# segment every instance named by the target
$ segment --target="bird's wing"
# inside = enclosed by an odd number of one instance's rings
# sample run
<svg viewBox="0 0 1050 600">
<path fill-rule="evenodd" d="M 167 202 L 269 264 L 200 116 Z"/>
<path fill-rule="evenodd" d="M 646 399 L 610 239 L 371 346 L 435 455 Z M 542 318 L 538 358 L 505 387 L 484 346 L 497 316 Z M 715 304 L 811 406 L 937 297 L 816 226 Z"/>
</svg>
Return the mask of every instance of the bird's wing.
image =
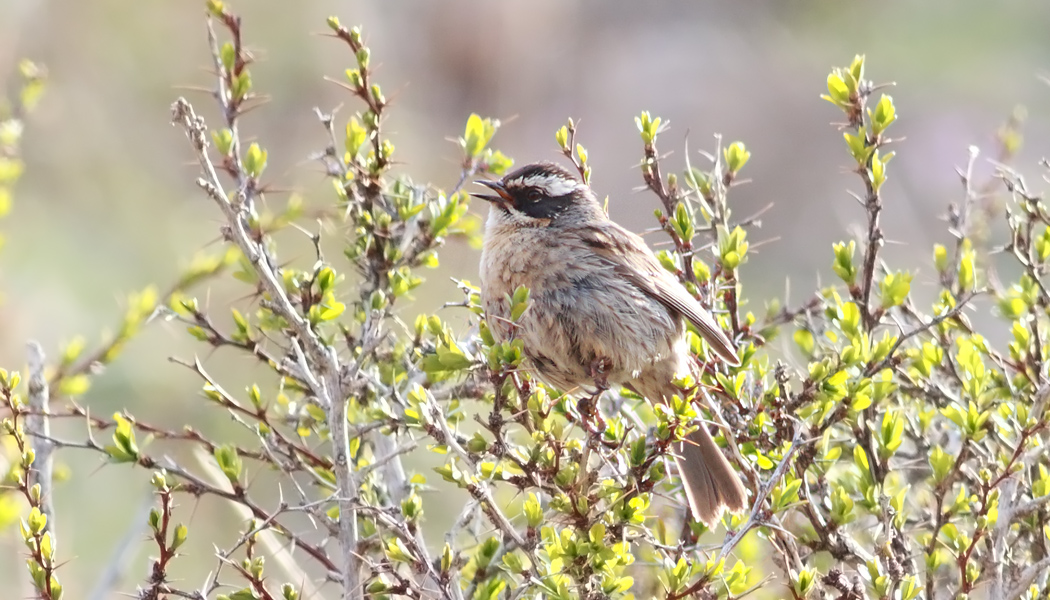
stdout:
<svg viewBox="0 0 1050 600">
<path fill-rule="evenodd" d="M 663 266 L 641 238 L 610 221 L 599 227 L 586 228 L 580 237 L 595 253 L 614 265 L 615 271 L 627 281 L 674 313 L 680 315 L 695 325 L 701 335 L 721 358 L 735 366 L 741 364 L 734 346 L 714 318 Z"/>
</svg>

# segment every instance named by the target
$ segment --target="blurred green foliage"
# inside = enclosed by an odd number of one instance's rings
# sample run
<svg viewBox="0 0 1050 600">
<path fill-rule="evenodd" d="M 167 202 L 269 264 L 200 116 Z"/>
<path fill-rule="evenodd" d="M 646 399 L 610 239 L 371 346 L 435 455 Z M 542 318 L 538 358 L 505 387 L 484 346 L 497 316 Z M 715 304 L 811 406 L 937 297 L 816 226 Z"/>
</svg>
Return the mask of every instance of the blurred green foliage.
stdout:
<svg viewBox="0 0 1050 600">
<path fill-rule="evenodd" d="M 660 250 L 660 263 L 717 313 L 742 355 L 741 367 L 707 362 L 699 381 L 684 380 L 682 397 L 655 407 L 626 390 L 610 393 L 596 415 L 569 395 L 530 378 L 521 339 L 496 343 L 483 318 L 479 290 L 467 280 L 455 280 L 461 299 L 446 312 L 409 318 L 403 308 L 438 285 L 424 280 L 448 240 L 478 241 L 481 226 L 461 188 L 473 178 L 504 173 L 514 162 L 492 146 L 501 121 L 470 114 L 458 142 L 458 183 L 448 188 L 423 183 L 399 167 L 388 131 L 396 109 L 377 81 L 374 58 L 361 30 L 329 17 L 328 32 L 351 57 L 342 86 L 355 106 L 347 117 L 317 111 L 324 148 L 313 155 L 335 190 L 321 210 L 307 210 L 298 194 L 274 209 L 277 182 L 265 140 L 247 142 L 246 113 L 265 110 L 255 55 L 246 47 L 241 18 L 221 1 L 207 2 L 219 125 L 213 127 L 182 97 L 173 106 L 173 123 L 186 135 L 201 172 L 198 184 L 222 246 L 192 260 L 163 293 L 153 286 L 129 296 L 116 333 L 95 344 L 73 337 L 47 372 L 61 455 L 87 451 L 129 480 L 149 480 L 153 507 L 143 521 L 152 558 L 148 575 L 128 574 L 140 597 L 276 598 L 323 597 L 503 598 L 760 597 L 781 598 L 1038 598 L 1047 596 L 1050 477 L 1044 445 L 1047 432 L 1050 214 L 1041 196 L 1005 163 L 985 182 L 975 175 L 976 151 L 963 171 L 964 201 L 948 213 L 952 244 L 934 246 L 931 261 L 939 281 L 932 301 L 917 297 L 912 285 L 927 257 L 895 267 L 885 256 L 884 211 L 899 118 L 895 101 L 868 77 L 863 55 L 829 73 L 825 99 L 836 108 L 865 226 L 857 239 L 835 243 L 827 257 L 838 282 L 819 287 L 797 307 L 774 301 L 759 315 L 743 267 L 754 253 L 754 217 L 739 218 L 734 198 L 753 157 L 743 142 L 718 143 L 705 167 L 671 163 L 656 145 L 666 139 L 668 120 L 643 111 L 635 120 L 641 141 L 640 175 L 659 205 L 654 217 L 672 246 Z M 129 410 L 98 418 L 81 400 L 104 365 L 112 363 L 149 322 L 177 323 L 203 354 L 225 348 L 253 366 L 210 374 L 201 360 L 176 359 L 202 383 L 194 405 L 233 424 L 223 433 L 201 432 L 183 418 L 140 419 Z M 61 598 L 64 554 L 43 510 L 45 489 L 28 478 L 36 467 L 30 391 L 17 372 L 1 371 L 4 485 L 0 490 L 0 529 L 23 543 L 29 582 L 47 600 Z M 753 507 L 711 529 L 687 519 L 666 454 L 700 417 L 718 425 L 718 440 L 748 483 Z M 7 201 L 22 167 L 18 148 L 25 111 L 40 93 L 41 71 L 26 62 L 20 97 L 0 114 L 0 200 Z M 236 532 L 197 527 L 177 498 L 217 500 L 238 515 Z M 591 159 L 573 119 L 555 132 L 555 146 L 590 182 Z M 786 329 L 797 348 L 798 369 L 779 361 L 769 347 Z M 212 561 L 191 563 L 194 578 L 173 575 L 194 542 L 212 551 Z M 235 289 L 241 300 L 227 310 L 211 304 L 201 284 Z M 997 246 L 978 228 L 991 217 L 1006 218 L 1005 241 Z M 1014 122 L 1001 133 L 1001 157 L 1013 158 L 1021 142 Z M 509 299 L 513 319 L 528 311 L 530 290 L 518 289 Z M 976 309 L 994 305 L 997 319 L 972 322 Z M 282 258 L 291 238 L 310 250 Z M 219 381 L 251 378 L 241 394 Z M 437 477 L 404 459 L 423 455 Z M 708 356 L 698 334 L 688 338 L 698 357 Z M 1005 351 L 991 341 L 1008 332 Z"/>
</svg>

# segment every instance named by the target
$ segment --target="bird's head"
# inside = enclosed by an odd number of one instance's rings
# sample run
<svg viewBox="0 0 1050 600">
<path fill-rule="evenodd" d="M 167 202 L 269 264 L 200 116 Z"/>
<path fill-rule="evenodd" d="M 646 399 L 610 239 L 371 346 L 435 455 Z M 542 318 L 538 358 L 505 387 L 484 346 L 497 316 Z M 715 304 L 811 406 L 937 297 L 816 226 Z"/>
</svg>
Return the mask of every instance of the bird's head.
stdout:
<svg viewBox="0 0 1050 600">
<path fill-rule="evenodd" d="M 480 180 L 476 182 L 491 189 L 496 194 L 471 194 L 492 203 L 496 217 L 528 222 L 532 220 L 536 224 L 549 224 L 557 222 L 564 216 L 597 206 L 597 202 L 588 186 L 580 181 L 564 168 L 551 162 L 540 162 L 527 165 L 508 174 L 498 181 Z"/>
</svg>

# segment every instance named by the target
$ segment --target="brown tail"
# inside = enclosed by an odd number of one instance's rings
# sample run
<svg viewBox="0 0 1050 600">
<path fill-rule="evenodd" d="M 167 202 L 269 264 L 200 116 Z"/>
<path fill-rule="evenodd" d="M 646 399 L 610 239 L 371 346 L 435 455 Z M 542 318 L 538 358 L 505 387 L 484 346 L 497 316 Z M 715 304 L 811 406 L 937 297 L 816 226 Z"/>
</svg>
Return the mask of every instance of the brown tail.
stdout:
<svg viewBox="0 0 1050 600">
<path fill-rule="evenodd" d="M 739 477 L 703 425 L 702 425 L 678 445 L 676 460 L 693 518 L 706 524 L 711 527 L 719 520 L 724 509 L 734 513 L 742 511 L 747 507 L 747 497 L 745 489 Z"/>
</svg>

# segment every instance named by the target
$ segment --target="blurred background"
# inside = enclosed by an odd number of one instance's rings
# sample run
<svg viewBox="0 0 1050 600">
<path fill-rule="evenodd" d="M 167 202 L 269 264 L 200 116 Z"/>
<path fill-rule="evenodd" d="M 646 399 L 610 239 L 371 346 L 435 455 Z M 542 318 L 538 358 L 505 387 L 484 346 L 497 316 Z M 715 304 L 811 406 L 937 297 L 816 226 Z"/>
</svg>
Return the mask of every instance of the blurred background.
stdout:
<svg viewBox="0 0 1050 600">
<path fill-rule="evenodd" d="M 240 0 L 231 8 L 243 16 L 246 40 L 259 59 L 253 70 L 254 86 L 271 101 L 242 120 L 242 133 L 269 149 L 268 179 L 275 187 L 299 191 L 316 207 L 332 202 L 331 186 L 308 156 L 326 143 L 312 108 L 341 108 L 340 122 L 358 108 L 341 88 L 323 78 L 339 79 L 354 60 L 343 45 L 322 36 L 327 15 L 362 26 L 383 91 L 394 101 L 386 127 L 405 173 L 446 188 L 458 178 L 457 137 L 471 112 L 505 121 L 492 144 L 521 163 L 558 158 L 553 133 L 570 115 L 580 122 L 578 140 L 589 150 L 598 196 L 609 195 L 611 215 L 637 232 L 652 226 L 656 197 L 638 192 L 641 143 L 632 118 L 644 109 L 671 122 L 659 141 L 666 172 L 682 170 L 687 136 L 693 165 L 708 166 L 697 150 L 713 150 L 716 133 L 745 143 L 753 155 L 743 174 L 752 181 L 731 191 L 730 203 L 740 219 L 774 203 L 750 238 L 754 251 L 741 274 L 753 311 L 775 296 L 795 305 L 832 277 L 830 243 L 850 237 L 864 216 L 846 190 L 860 188 L 840 133 L 829 123 L 840 120 L 839 111 L 820 98 L 830 66 L 847 66 L 855 53 L 867 54 L 869 78 L 890 83 L 900 119 L 890 133 L 901 138 L 884 193 L 887 246 L 886 258 L 895 268 L 919 268 L 914 287 L 932 289 L 931 243 L 950 240 L 942 215 L 964 195 L 955 168 L 966 164 L 969 144 L 981 147 L 978 176 L 991 174 L 997 131 L 1019 104 L 1027 108 L 1026 144 L 1014 164 L 1036 182 L 1038 159 L 1050 152 L 1050 87 L 1038 77 L 1050 70 L 1050 3 L 1018 0 L 950 0 L 859 2 L 782 1 L 662 3 L 535 0 L 410 2 Z M 0 81 L 10 81 L 20 57 L 47 65 L 50 81 L 42 103 L 29 121 L 23 150 L 27 169 L 16 190 L 13 211 L 0 225 L 7 242 L 0 254 L 0 365 L 21 369 L 26 339 L 39 339 L 53 356 L 62 342 L 82 333 L 93 347 L 107 328 L 117 327 L 126 293 L 153 283 L 165 289 L 189 258 L 217 238 L 218 214 L 193 183 L 198 173 L 182 131 L 169 126 L 169 105 L 184 94 L 215 124 L 210 98 L 186 88 L 211 85 L 202 1 L 156 0 L 151 2 L 0 0 Z M 98 456 L 68 451 L 60 456 L 75 475 L 58 488 L 59 555 L 68 562 L 60 572 L 68 597 L 85 597 L 148 494 L 148 473 L 101 466 Z M 100 415 L 125 407 L 143 420 L 225 426 L 226 417 L 199 400 L 199 380 L 167 359 L 203 351 L 173 324 L 150 325 L 82 400 Z M 181 498 L 180 517 L 190 522 L 191 540 L 183 569 L 192 587 L 213 563 L 208 526 L 236 528 L 240 517 L 219 503 Z M 417 305 L 402 308 L 407 319 L 459 296 L 448 277 L 476 279 L 478 253 L 463 244 L 451 244 Z M 25 597 L 23 547 L 14 534 L 0 540 L 0 598 Z M 128 557 L 125 592 L 143 579 L 150 546 L 141 543 Z M 218 356 L 216 370 L 250 369 L 246 359 Z M 71 439 L 83 436 L 83 427 L 65 425 L 59 430 Z"/>
</svg>

